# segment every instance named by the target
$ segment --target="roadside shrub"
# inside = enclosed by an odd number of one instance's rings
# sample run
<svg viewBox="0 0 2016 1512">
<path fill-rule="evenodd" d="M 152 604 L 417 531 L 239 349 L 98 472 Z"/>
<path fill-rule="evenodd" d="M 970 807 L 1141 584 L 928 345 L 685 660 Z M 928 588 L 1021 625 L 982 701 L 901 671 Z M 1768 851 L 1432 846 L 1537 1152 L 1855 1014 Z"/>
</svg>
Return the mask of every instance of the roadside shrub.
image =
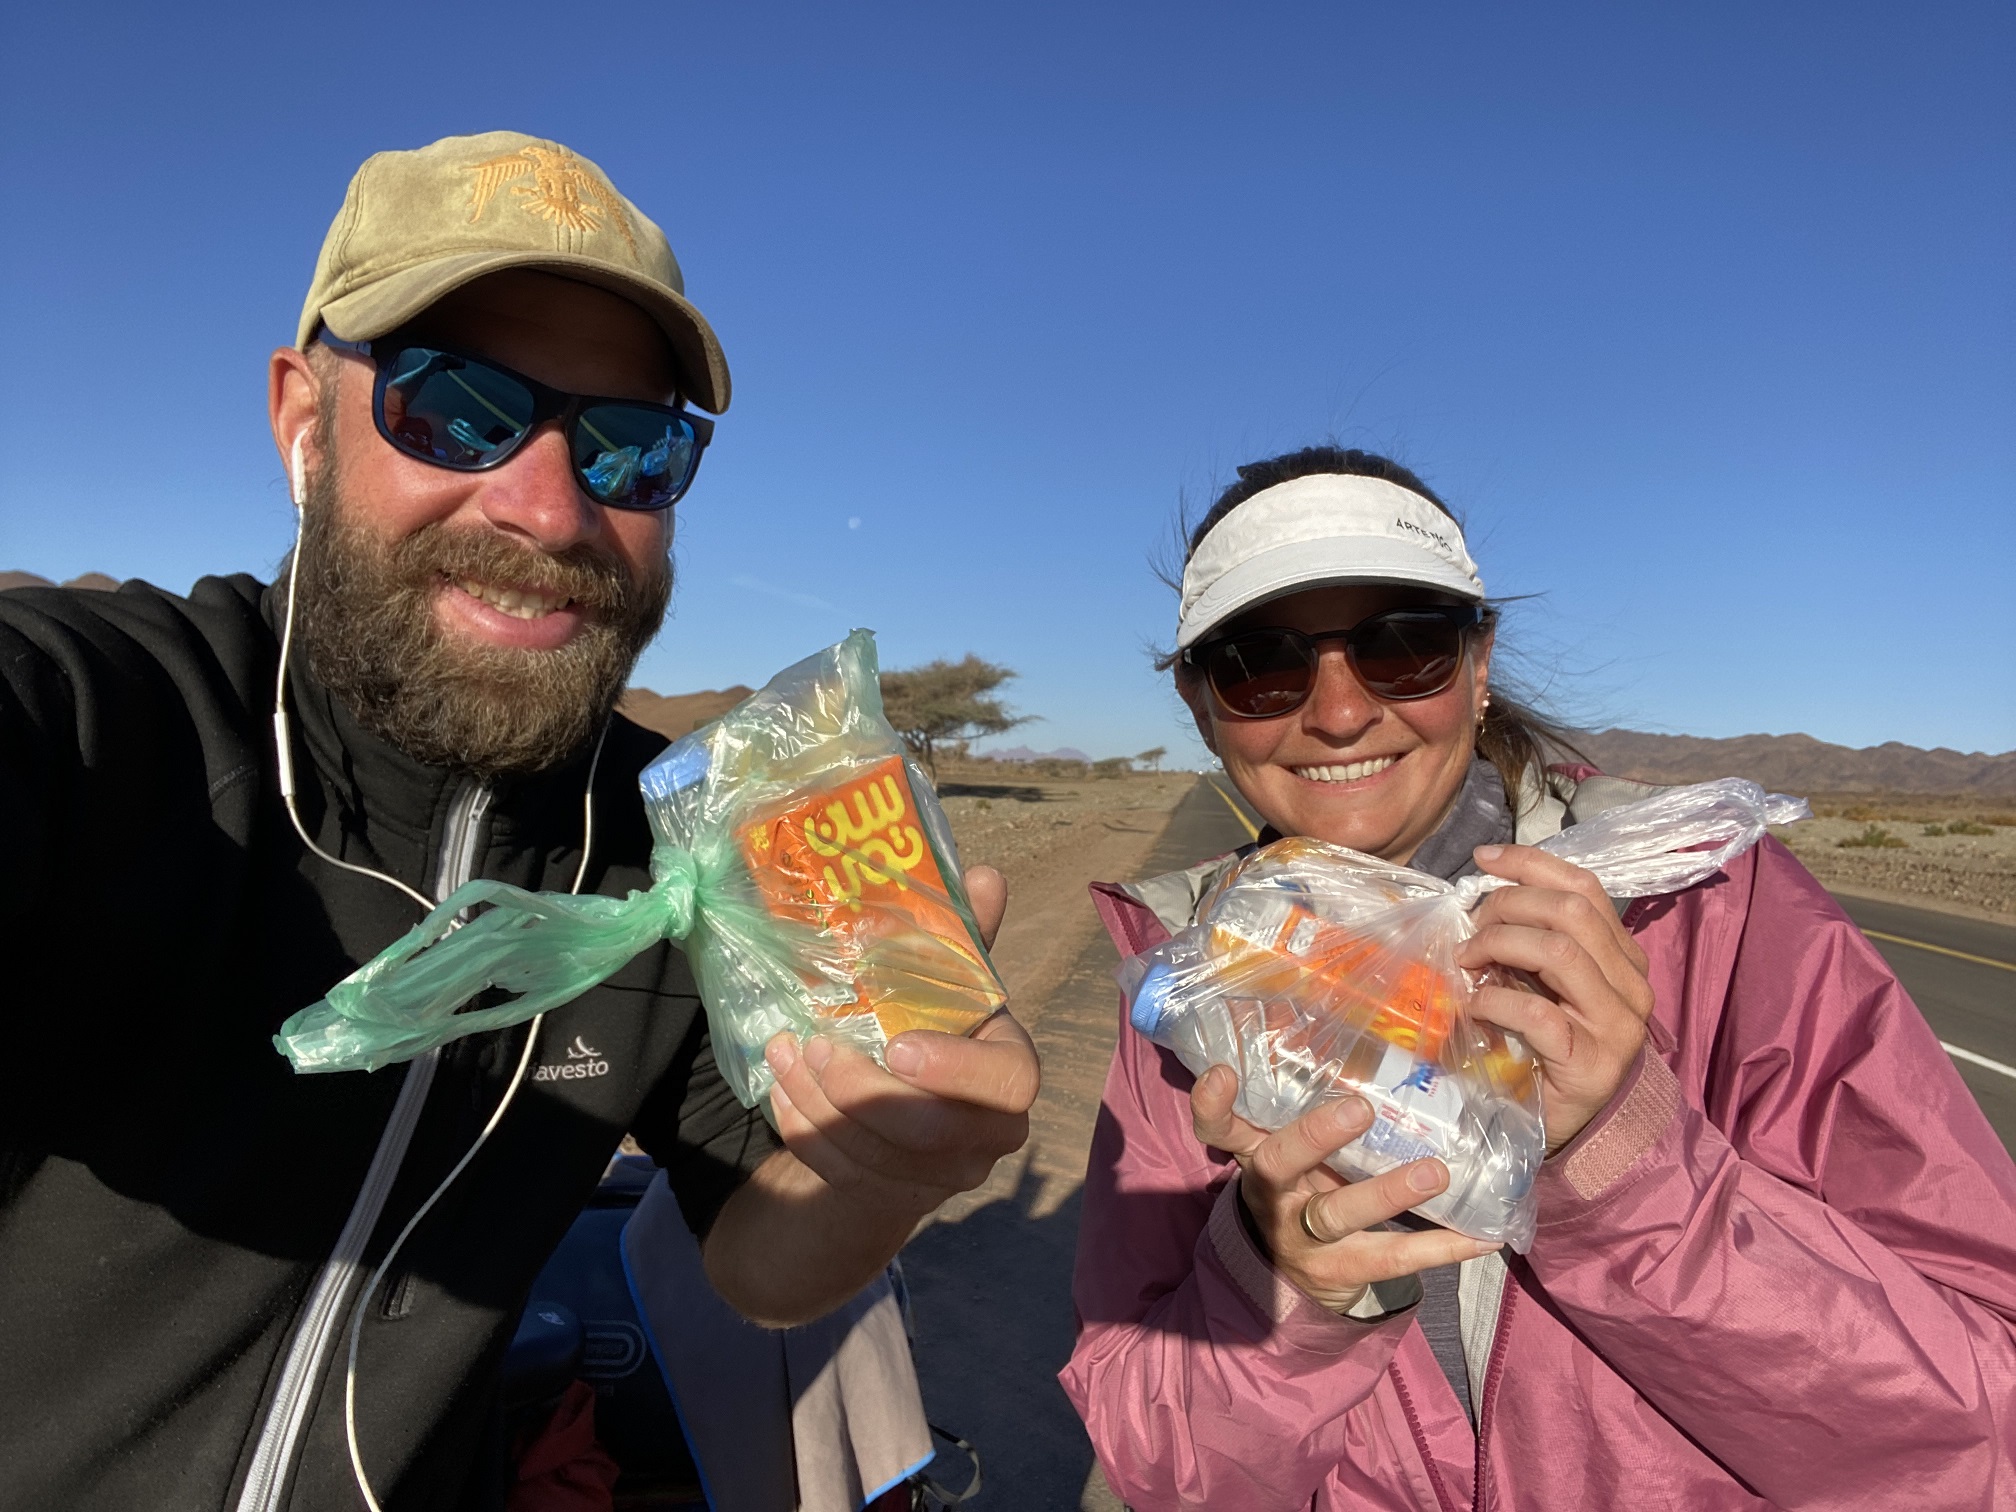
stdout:
<svg viewBox="0 0 2016 1512">
<path fill-rule="evenodd" d="M 1909 843 L 1876 824 L 1869 822 L 1861 834 L 1844 838 L 1836 842 L 1838 848 L 1905 848 Z"/>
<path fill-rule="evenodd" d="M 1946 833 L 1950 835 L 1977 836 L 1993 835 L 1994 829 L 1992 825 L 1962 819 L 1950 822 L 1946 827 Z"/>
<path fill-rule="evenodd" d="M 1931 837 L 1943 836 L 1948 833 L 1946 826 L 1934 823 L 1925 825 L 1921 832 L 1924 836 Z"/>
<path fill-rule="evenodd" d="M 1124 757 L 1102 759 L 1094 763 L 1091 770 L 1092 777 L 1096 779 L 1122 779 L 1131 775 L 1131 761 Z"/>
<path fill-rule="evenodd" d="M 1027 764 L 1027 768 L 1033 775 L 1053 780 L 1084 780 L 1090 776 L 1090 765 L 1082 761 L 1053 758 L 1043 758 Z"/>
<path fill-rule="evenodd" d="M 1873 804 L 1863 803 L 1850 806 L 1841 811 L 1841 817 L 1854 821 L 1864 822 L 1877 820 L 1885 816 L 1881 808 Z"/>
</svg>

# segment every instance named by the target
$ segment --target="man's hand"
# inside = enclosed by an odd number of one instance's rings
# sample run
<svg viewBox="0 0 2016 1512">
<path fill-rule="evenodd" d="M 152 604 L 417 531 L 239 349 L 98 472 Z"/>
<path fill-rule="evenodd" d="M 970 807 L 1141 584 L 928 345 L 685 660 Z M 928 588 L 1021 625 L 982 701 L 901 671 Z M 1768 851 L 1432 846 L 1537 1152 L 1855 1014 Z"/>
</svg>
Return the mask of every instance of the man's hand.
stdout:
<svg viewBox="0 0 2016 1512">
<path fill-rule="evenodd" d="M 1028 1109 L 1039 1087 L 1040 1073 L 1033 1045 L 1023 1028 L 1003 1009 L 967 1038 L 933 1031 L 909 1031 L 888 1043 L 886 1071 L 863 1053 L 816 1035 L 801 1050 L 791 1033 L 779 1034 L 765 1049 L 777 1081 L 772 1096 L 779 1131 L 791 1153 L 849 1199 L 880 1210 L 920 1220 L 950 1196 L 983 1183 L 1000 1157 L 1020 1148 L 1028 1136 Z"/>
<path fill-rule="evenodd" d="M 1445 1230 L 1391 1232 L 1377 1226 L 1444 1191 L 1450 1175 L 1439 1159 L 1417 1160 L 1366 1181 L 1349 1183 L 1322 1162 L 1366 1131 L 1373 1115 L 1363 1098 L 1351 1097 L 1314 1109 L 1271 1135 L 1235 1115 L 1236 1073 L 1228 1066 L 1214 1066 L 1199 1078 L 1192 1091 L 1193 1128 L 1201 1143 L 1230 1152 L 1240 1163 L 1239 1194 L 1256 1241 L 1280 1274 L 1318 1303 L 1341 1314 L 1351 1310 L 1370 1284 L 1477 1257 L 1499 1247 Z"/>
<path fill-rule="evenodd" d="M 709 1272 L 722 1295 L 752 1318 L 780 1326 L 809 1320 L 845 1300 L 878 1273 L 922 1219 L 949 1197 L 984 1183 L 998 1158 L 1021 1147 L 1028 1135 L 1028 1111 L 1041 1084 L 1038 1061 L 1028 1033 L 1003 1009 L 967 1036 L 911 1030 L 888 1042 L 885 1069 L 864 1053 L 819 1035 L 800 1046 L 793 1033 L 778 1034 L 765 1048 L 775 1078 L 771 1104 L 787 1151 L 772 1157 L 729 1202 L 704 1248 Z M 983 939 L 991 946 L 1005 911 L 1006 885 L 993 868 L 976 867 L 965 873 L 968 892 Z"/>
<path fill-rule="evenodd" d="M 865 1054 L 817 1035 L 801 1048 L 791 1033 L 778 1034 L 766 1047 L 766 1057 L 777 1080 L 772 1099 L 778 1128 L 791 1152 L 832 1186 L 867 1204 L 920 1219 L 948 1197 L 984 1183 L 997 1159 L 1020 1148 L 1029 1133 L 1027 1113 L 1041 1082 L 1034 1046 L 1021 1026 L 1004 1009 L 965 1037 L 930 1031 L 900 1034 L 885 1047 L 886 1072 Z M 1005 913 L 1006 883 L 992 867 L 974 867 L 964 877 L 983 939 L 990 947 Z"/>
<path fill-rule="evenodd" d="M 1005 914 L 1007 892 L 1005 880 L 1000 872 L 991 866 L 979 865 L 964 870 L 963 877 L 968 896 L 985 946 L 991 951 Z"/>
<path fill-rule="evenodd" d="M 1534 847 L 1480 846 L 1475 853 L 1480 869 L 1519 884 L 1490 893 L 1475 911 L 1478 933 L 1460 948 L 1457 963 L 1474 971 L 1493 964 L 1519 969 L 1538 981 L 1545 994 L 1491 985 L 1480 990 L 1473 1008 L 1477 1016 L 1519 1034 L 1536 1055 L 1544 1085 L 1545 1133 L 1550 1154 L 1568 1143 L 1610 1102 L 1639 1054 L 1654 1005 L 1644 952 L 1624 929 L 1600 884 L 1590 872 Z"/>
</svg>

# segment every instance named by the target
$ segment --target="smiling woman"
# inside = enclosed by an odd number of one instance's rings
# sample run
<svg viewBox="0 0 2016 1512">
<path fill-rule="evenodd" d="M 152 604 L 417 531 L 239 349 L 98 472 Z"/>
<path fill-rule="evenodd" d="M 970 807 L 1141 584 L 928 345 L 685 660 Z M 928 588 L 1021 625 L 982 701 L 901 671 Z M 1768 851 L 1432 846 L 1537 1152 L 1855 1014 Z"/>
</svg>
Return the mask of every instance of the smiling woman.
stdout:
<svg viewBox="0 0 2016 1512">
<path fill-rule="evenodd" d="M 1389 559 L 1409 540 L 1444 549 L 1453 535 L 1461 560 L 1412 565 L 1409 581 L 1380 581 L 1378 560 L 1356 557 L 1338 564 L 1340 575 L 1307 590 L 1309 531 L 1326 529 L 1321 483 L 1302 483 L 1270 512 L 1295 516 L 1276 540 L 1272 521 L 1248 517 L 1214 542 L 1210 553 L 1226 562 L 1186 605 L 1177 651 L 1162 657 L 1212 753 L 1270 787 L 1279 803 L 1317 802 L 1352 835 L 1343 844 L 1404 862 L 1456 798 L 1474 746 L 1511 793 L 1541 769 L 1548 752 L 1574 754 L 1573 736 L 1489 677 L 1501 617 L 1461 545 L 1460 527 L 1448 505 L 1408 468 L 1374 453 L 1317 446 L 1248 466 L 1188 533 L 1187 568 L 1231 514 L 1259 494 L 1307 479 L 1363 478 L 1357 494 L 1375 514 L 1391 514 L 1388 543 L 1375 556 Z M 1291 741 L 1279 718 L 1313 701 L 1317 704 Z M 1230 592 L 1251 606 L 1205 625 Z M 1373 751 L 1360 736 L 1376 730 L 1387 749 Z M 1269 765 L 1283 767 L 1301 782 L 1263 775 Z M 1412 752 L 1417 759 L 1395 779 L 1385 775 Z M 1320 799 L 1300 782 L 1333 784 Z M 1288 833 L 1311 833 L 1305 825 L 1276 825 Z"/>
<path fill-rule="evenodd" d="M 1454 516 L 1410 471 L 1369 453 L 1316 448 L 1245 468 L 1190 538 L 1171 671 L 1204 739 L 1267 828 L 1255 843 L 1305 835 L 1450 880 L 1480 870 L 1511 883 L 1485 896 L 1455 963 L 1472 976 L 1471 1013 L 1522 1038 L 1540 1079 L 1548 1158 L 1532 1182 L 1538 1233 L 1520 1262 L 1418 1216 L 1451 1182 L 1432 1156 L 1349 1183 L 1326 1162 L 1368 1130 L 1372 1110 L 1349 1088 L 1273 1133 L 1235 1116 L 1239 1068 L 1212 1065 L 1200 1076 L 1122 1023 L 1087 1175 L 1074 1292 L 1081 1334 L 1063 1378 L 1119 1495 L 1132 1506 L 1414 1508 L 1430 1486 L 1439 1504 L 1621 1504 L 1656 1486 L 1661 1505 L 1923 1506 L 1994 1505 L 2010 1488 L 2016 1403 L 1977 1384 L 2016 1372 L 2016 1169 L 1883 960 L 1783 847 L 1767 840 L 1694 887 L 1620 909 L 1592 875 L 1535 843 L 1651 791 L 1553 758 L 1554 730 L 1491 686 L 1496 616 Z M 1190 926 L 1249 848 L 1166 877 L 1093 889 L 1118 948 L 1138 954 Z M 1226 1011 L 1272 1030 L 1306 981 L 1273 1000 L 1226 999 Z M 1385 1097 L 1408 1085 L 1382 1062 L 1358 1084 Z M 1309 1044 L 1275 1030 L 1286 1054 Z"/>
</svg>

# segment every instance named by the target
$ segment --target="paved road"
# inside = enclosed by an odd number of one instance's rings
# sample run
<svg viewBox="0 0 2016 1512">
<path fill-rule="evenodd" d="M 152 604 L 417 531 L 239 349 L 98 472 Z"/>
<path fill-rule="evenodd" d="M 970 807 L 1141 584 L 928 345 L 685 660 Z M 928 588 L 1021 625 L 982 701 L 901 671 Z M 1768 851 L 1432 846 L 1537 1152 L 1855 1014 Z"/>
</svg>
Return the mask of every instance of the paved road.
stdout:
<svg viewBox="0 0 2016 1512">
<path fill-rule="evenodd" d="M 2016 1152 L 2016 928 L 1892 903 L 1843 896 L 1837 900 L 1882 953 L 1954 1059 L 1956 1065 L 2006 1147 Z"/>
<path fill-rule="evenodd" d="M 2007 1148 L 2016 1151 L 2016 928 L 1887 902 L 1840 896 L 1837 901 L 1883 955 L 1952 1056 L 1959 1071 Z M 1215 815 L 1207 808 L 1193 815 L 1194 855 L 1201 857 L 1243 842 L 1255 832 L 1255 817 L 1224 778 L 1206 779 L 1220 797 Z"/>
</svg>

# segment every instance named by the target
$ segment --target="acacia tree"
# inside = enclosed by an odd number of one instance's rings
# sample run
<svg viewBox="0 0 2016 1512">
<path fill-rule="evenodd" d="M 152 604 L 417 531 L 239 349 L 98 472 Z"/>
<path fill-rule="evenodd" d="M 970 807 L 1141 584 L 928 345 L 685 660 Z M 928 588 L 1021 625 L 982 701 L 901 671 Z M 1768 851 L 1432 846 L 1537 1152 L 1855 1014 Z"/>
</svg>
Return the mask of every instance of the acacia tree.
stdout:
<svg viewBox="0 0 2016 1512">
<path fill-rule="evenodd" d="M 1136 761 L 1150 766 L 1151 770 L 1159 772 L 1160 761 L 1167 756 L 1167 749 L 1159 746 L 1145 751 L 1132 758 Z"/>
<path fill-rule="evenodd" d="M 936 781 L 935 757 L 940 746 L 1004 732 L 1028 721 L 1030 717 L 1013 715 L 992 693 L 1017 673 L 969 653 L 957 663 L 939 660 L 917 667 L 883 672 L 880 679 L 885 714 L 908 748 L 923 761 Z"/>
</svg>

